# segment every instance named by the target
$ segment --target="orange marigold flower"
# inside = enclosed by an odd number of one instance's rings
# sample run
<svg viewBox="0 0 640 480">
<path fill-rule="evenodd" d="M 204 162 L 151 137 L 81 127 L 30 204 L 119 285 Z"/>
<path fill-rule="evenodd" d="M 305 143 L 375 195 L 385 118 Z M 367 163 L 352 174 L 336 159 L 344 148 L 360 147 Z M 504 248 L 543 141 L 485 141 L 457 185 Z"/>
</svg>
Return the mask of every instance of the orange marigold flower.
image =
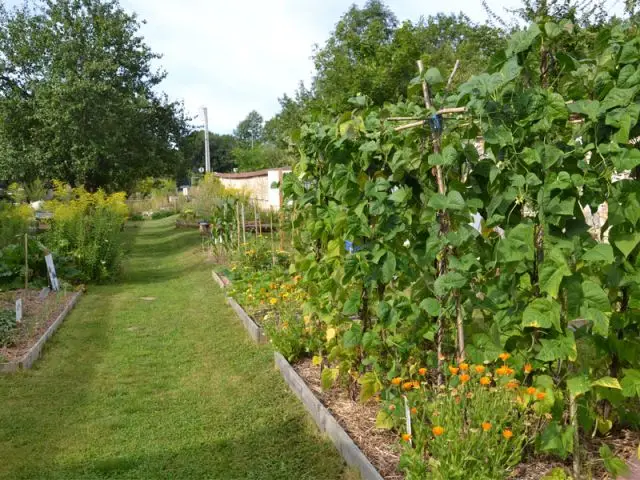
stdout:
<svg viewBox="0 0 640 480">
<path fill-rule="evenodd" d="M 507 388 L 510 389 L 514 389 L 518 388 L 519 384 L 519 382 L 515 380 L 510 380 L 506 385 Z"/>
<path fill-rule="evenodd" d="M 501 376 L 503 376 L 508 374 L 508 367 L 504 366 L 502 366 L 497 369 L 496 370 L 496 375 Z"/>
<path fill-rule="evenodd" d="M 468 371 L 469 367 L 469 364 L 467 363 L 460 363 L 459 366 L 460 370 L 463 371 Z"/>
<path fill-rule="evenodd" d="M 427 368 L 422 367 L 422 368 L 419 369 L 418 372 L 420 375 L 425 376 L 427 373 Z"/>
<path fill-rule="evenodd" d="M 441 436 L 444 432 L 444 428 L 440 426 L 435 426 L 432 428 L 432 432 L 434 436 Z"/>
<path fill-rule="evenodd" d="M 528 387 L 530 388 L 527 388 L 527 394 L 532 395 L 534 395 L 536 392 L 536 388 L 532 387 Z"/>
<path fill-rule="evenodd" d="M 529 363 L 528 363 L 524 365 L 524 372 L 527 374 L 531 373 L 533 369 L 532 365 Z"/>
<path fill-rule="evenodd" d="M 463 374 L 459 376 L 461 383 L 465 383 L 469 381 L 471 377 L 467 374 Z"/>
<path fill-rule="evenodd" d="M 402 388 L 407 391 L 412 389 L 413 387 L 414 389 L 414 383 L 412 382 L 405 382 L 404 384 L 403 382 Z"/>
<path fill-rule="evenodd" d="M 391 410 L 392 412 L 395 411 L 396 407 L 394 404 L 390 404 L 388 408 L 390 412 Z"/>
<path fill-rule="evenodd" d="M 399 385 L 402 383 L 402 378 L 400 377 L 396 377 L 391 380 L 392 385 L 398 386 Z"/>
<path fill-rule="evenodd" d="M 542 392 L 538 392 L 536 395 L 536 399 L 541 401 L 542 399 L 543 401 L 546 396 L 546 393 Z"/>
<path fill-rule="evenodd" d="M 492 428 L 492 426 L 490 422 L 483 422 L 481 426 L 482 426 L 483 431 L 487 432 L 488 431 Z"/>
<path fill-rule="evenodd" d="M 413 381 L 412 384 L 414 389 L 419 389 L 420 387 L 420 382 L 416 380 L 417 381 Z"/>
<path fill-rule="evenodd" d="M 417 414 L 417 409 L 416 407 L 412 407 L 410 410 L 410 413 L 413 415 Z"/>
<path fill-rule="evenodd" d="M 272 297 L 271 299 L 270 297 L 269 303 L 272 305 L 276 305 L 278 303 L 278 299 L 274 297 Z"/>
<path fill-rule="evenodd" d="M 504 429 L 502 433 L 503 437 L 508 440 L 509 439 L 513 437 L 513 433 L 510 429 L 506 428 L 508 429 Z"/>
<path fill-rule="evenodd" d="M 486 386 L 490 385 L 491 381 L 490 377 L 484 376 L 480 378 L 480 384 Z"/>
<path fill-rule="evenodd" d="M 479 374 L 480 374 L 484 373 L 486 369 L 484 365 L 475 365 L 474 368 L 475 372 Z"/>
<path fill-rule="evenodd" d="M 512 356 L 509 353 L 505 352 L 504 352 L 499 355 L 500 360 L 506 361 Z"/>
<path fill-rule="evenodd" d="M 507 375 L 511 375 L 515 373 L 514 369 L 510 368 L 511 367 L 506 367 L 506 373 Z"/>
<path fill-rule="evenodd" d="M 410 441 L 412 437 L 411 434 L 405 433 L 401 435 L 403 436 L 402 437 L 403 441 L 408 442 Z"/>
<path fill-rule="evenodd" d="M 449 370 L 452 375 L 457 375 L 459 368 L 458 367 L 450 366 L 449 365 Z"/>
</svg>

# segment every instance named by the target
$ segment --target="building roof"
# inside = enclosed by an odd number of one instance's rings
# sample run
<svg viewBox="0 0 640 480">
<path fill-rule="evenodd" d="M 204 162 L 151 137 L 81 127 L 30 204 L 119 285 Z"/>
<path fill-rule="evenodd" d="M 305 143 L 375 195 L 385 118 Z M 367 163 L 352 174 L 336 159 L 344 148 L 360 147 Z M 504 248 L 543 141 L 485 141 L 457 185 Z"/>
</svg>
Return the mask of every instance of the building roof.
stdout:
<svg viewBox="0 0 640 480">
<path fill-rule="evenodd" d="M 272 168 L 249 172 L 229 173 L 224 173 L 214 172 L 214 175 L 219 178 L 228 179 L 244 179 L 258 177 L 263 176 L 267 176 L 269 171 L 275 171 L 290 172 L 292 167 L 280 167 L 278 168 Z"/>
</svg>

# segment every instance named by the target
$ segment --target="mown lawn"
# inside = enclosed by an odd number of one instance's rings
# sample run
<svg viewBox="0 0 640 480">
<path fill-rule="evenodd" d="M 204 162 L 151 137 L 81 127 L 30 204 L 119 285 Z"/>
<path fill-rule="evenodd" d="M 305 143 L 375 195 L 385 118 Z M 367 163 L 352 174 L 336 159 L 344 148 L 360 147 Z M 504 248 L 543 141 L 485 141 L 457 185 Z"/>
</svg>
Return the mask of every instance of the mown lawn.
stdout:
<svg viewBox="0 0 640 480">
<path fill-rule="evenodd" d="M 317 435 L 313 425 L 274 369 L 270 346 L 258 347 L 252 344 L 210 277 L 211 266 L 203 262 L 198 235 L 194 230 L 174 230 L 174 218 L 129 225 L 125 232 L 130 248 L 121 283 L 91 287 L 48 345 L 34 370 L 0 378 L 0 479 L 89 479 L 108 478 L 153 479 L 340 479 L 356 477 L 346 469 L 332 446 Z"/>
</svg>

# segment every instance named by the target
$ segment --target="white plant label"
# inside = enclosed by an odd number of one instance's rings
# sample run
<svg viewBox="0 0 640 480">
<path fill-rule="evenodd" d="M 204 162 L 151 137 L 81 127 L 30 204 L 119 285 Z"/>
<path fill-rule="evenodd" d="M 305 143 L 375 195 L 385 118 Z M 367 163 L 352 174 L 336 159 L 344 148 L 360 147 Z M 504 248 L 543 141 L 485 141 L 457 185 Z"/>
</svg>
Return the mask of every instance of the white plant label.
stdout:
<svg viewBox="0 0 640 480">
<path fill-rule="evenodd" d="M 59 283 L 55 269 L 53 259 L 51 254 L 45 255 L 45 260 L 50 280 L 52 290 L 59 291 Z"/>
<path fill-rule="evenodd" d="M 16 312 L 16 323 L 21 323 L 23 315 L 23 302 L 21 298 L 20 298 L 16 300 L 15 308 Z"/>
</svg>

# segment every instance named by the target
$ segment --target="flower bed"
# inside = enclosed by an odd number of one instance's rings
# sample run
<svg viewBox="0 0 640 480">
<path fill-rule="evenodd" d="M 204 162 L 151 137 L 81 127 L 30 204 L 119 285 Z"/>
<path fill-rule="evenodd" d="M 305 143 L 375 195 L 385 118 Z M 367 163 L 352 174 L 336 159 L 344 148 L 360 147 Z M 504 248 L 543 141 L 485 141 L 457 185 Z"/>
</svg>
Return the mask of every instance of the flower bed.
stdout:
<svg viewBox="0 0 640 480">
<path fill-rule="evenodd" d="M 23 298 L 23 318 L 21 323 L 16 326 L 8 344 L 0 348 L 0 372 L 13 372 L 19 369 L 29 369 L 39 357 L 46 342 L 57 329 L 77 302 L 81 292 L 68 293 L 64 292 L 50 294 L 45 297 L 40 296 L 39 292 L 35 290 L 10 291 L 0 295 L 0 307 L 9 308 L 15 305 L 15 298 Z"/>
</svg>

